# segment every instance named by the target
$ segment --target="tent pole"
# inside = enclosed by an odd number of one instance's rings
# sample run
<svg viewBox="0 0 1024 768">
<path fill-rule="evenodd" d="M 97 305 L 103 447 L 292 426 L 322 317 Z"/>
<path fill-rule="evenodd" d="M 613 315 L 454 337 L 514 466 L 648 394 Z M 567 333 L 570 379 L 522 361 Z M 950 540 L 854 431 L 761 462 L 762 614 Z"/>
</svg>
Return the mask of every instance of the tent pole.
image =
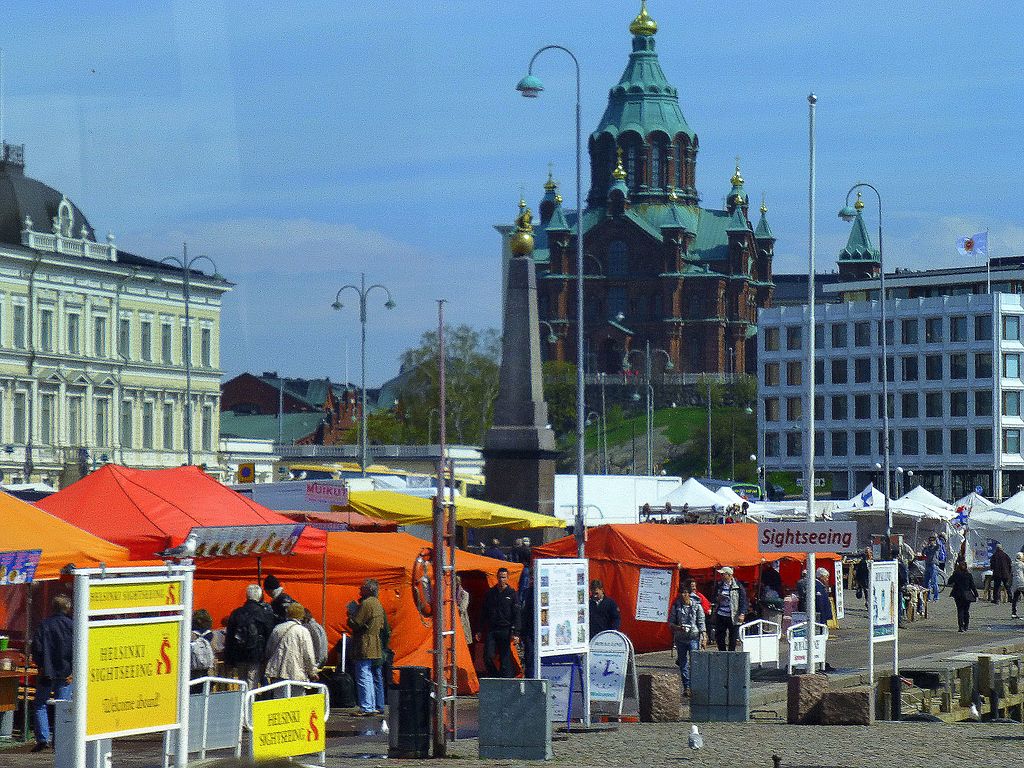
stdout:
<svg viewBox="0 0 1024 768">
<path fill-rule="evenodd" d="M 263 580 L 262 573 L 262 556 L 258 554 L 257 559 L 257 580 L 258 584 L 262 587 Z"/>
<path fill-rule="evenodd" d="M 32 597 L 33 582 L 28 582 L 27 587 L 25 614 L 25 630 L 23 654 L 23 720 L 22 729 L 23 743 L 29 743 L 29 702 L 28 698 L 29 682 L 29 654 L 30 648 Z"/>
<path fill-rule="evenodd" d="M 321 622 L 322 626 L 326 627 L 326 600 L 327 578 L 327 549 L 325 544 L 323 556 L 323 576 L 322 591 Z"/>
</svg>

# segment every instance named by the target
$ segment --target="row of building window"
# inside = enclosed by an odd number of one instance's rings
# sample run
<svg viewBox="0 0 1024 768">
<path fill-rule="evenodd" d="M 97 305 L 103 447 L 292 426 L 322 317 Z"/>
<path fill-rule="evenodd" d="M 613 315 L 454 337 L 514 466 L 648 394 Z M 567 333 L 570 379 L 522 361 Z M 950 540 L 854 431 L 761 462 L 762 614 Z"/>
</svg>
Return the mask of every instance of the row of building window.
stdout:
<svg viewBox="0 0 1024 768">
<path fill-rule="evenodd" d="M 967 380 L 971 369 L 969 363 L 973 362 L 973 379 L 989 379 L 993 376 L 992 353 L 969 353 L 964 352 L 947 355 L 924 355 L 924 381 L 941 381 L 945 378 L 952 380 Z M 815 360 L 815 384 L 826 385 L 826 369 L 829 373 L 828 383 L 835 385 L 845 385 L 851 382 L 850 371 L 851 362 L 853 369 L 852 383 L 869 383 L 873 380 L 881 382 L 883 375 L 882 358 L 851 358 L 832 358 L 826 368 L 826 360 Z M 920 355 L 901 356 L 898 361 L 893 357 L 886 357 L 885 377 L 888 382 L 895 382 L 898 369 L 900 382 L 915 382 L 921 380 Z M 1006 378 L 1021 379 L 1022 357 L 1021 353 L 1005 353 L 1003 357 L 1002 375 Z M 803 382 L 803 361 L 786 361 L 785 366 L 785 382 L 787 386 L 801 386 Z M 763 381 L 765 386 L 780 386 L 782 366 L 781 362 L 765 362 L 763 368 Z M 948 377 L 943 368 L 948 357 Z"/>
<path fill-rule="evenodd" d="M 156 402 L 146 401 L 141 404 L 141 440 L 136 444 L 134 408 L 131 401 L 123 401 L 119 434 L 121 448 L 156 449 L 154 434 Z M 40 393 L 39 398 L 39 424 L 36 438 L 41 445 L 58 445 L 61 441 L 57 437 L 59 418 L 56 393 Z M 66 398 L 67 445 L 80 446 L 85 443 L 85 397 L 70 396 Z M 93 402 L 93 442 L 97 447 L 111 446 L 111 400 L 107 398 L 95 398 Z M 15 392 L 12 399 L 12 439 L 15 444 L 27 444 L 28 428 L 28 398 L 26 392 Z M 174 403 L 164 402 L 162 406 L 162 450 L 175 450 Z M 213 406 L 203 406 L 199 427 L 200 444 L 203 450 L 213 451 Z"/>
<path fill-rule="evenodd" d="M 84 335 L 81 314 L 70 312 L 66 314 L 64 324 L 64 346 L 58 351 L 58 334 L 55 311 L 46 307 L 39 309 L 38 351 L 49 353 L 61 352 L 74 355 L 91 354 L 95 357 L 108 358 L 108 316 L 95 314 L 92 318 L 91 346 Z M 15 349 L 28 349 L 27 309 L 26 305 L 14 304 L 12 316 L 12 342 Z M 154 361 L 154 333 L 153 322 L 145 320 L 139 322 L 140 360 L 146 362 Z M 132 324 L 129 318 L 119 318 L 116 339 L 118 356 L 124 359 L 131 359 Z M 160 327 L 159 361 L 168 365 L 173 364 L 173 325 L 169 322 L 161 322 Z M 212 353 L 213 349 L 212 328 L 200 328 L 200 366 L 208 368 L 213 367 Z M 184 326 L 181 330 L 181 350 L 192 348 L 194 362 L 194 347 L 190 342 L 188 330 Z"/>
<path fill-rule="evenodd" d="M 921 318 L 901 319 L 900 324 L 900 342 L 905 345 L 919 344 L 923 338 L 924 344 L 965 343 L 971 341 L 969 316 L 960 316 L 923 318 L 924 332 L 921 333 Z M 826 331 L 825 324 L 816 324 L 815 329 L 815 348 L 847 349 L 850 344 L 850 323 L 831 323 Z M 764 350 L 769 351 L 779 351 L 781 331 L 785 333 L 786 350 L 798 350 L 802 348 L 804 326 L 792 325 L 784 328 L 772 327 L 764 328 Z M 881 346 L 881 321 L 864 320 L 852 322 L 852 341 L 854 347 Z M 992 315 L 974 315 L 973 320 L 973 341 L 992 341 Z M 1007 315 L 1002 318 L 1002 339 L 1009 341 L 1021 341 L 1021 316 Z M 894 338 L 894 321 L 886 320 L 886 343 L 892 345 Z"/>
<path fill-rule="evenodd" d="M 923 393 L 924 409 L 921 408 L 921 393 L 913 392 L 889 394 L 888 401 L 889 418 L 896 418 L 895 405 L 899 401 L 901 418 L 924 418 L 988 417 L 992 415 L 992 390 L 973 391 L 974 408 L 973 415 L 968 412 L 969 393 L 965 391 L 937 392 Z M 850 418 L 861 419 L 882 418 L 882 395 L 861 394 L 853 395 L 815 396 L 815 421 L 825 420 L 842 421 Z M 777 422 L 782 420 L 782 406 L 785 405 L 785 421 L 800 421 L 803 417 L 803 399 L 797 396 L 784 398 L 770 397 L 764 399 L 764 417 L 766 422 Z M 1007 391 L 1003 393 L 1002 415 L 1017 417 L 1021 416 L 1022 391 Z"/>
<path fill-rule="evenodd" d="M 938 456 L 945 455 L 948 432 L 948 451 L 950 455 L 967 455 L 969 451 L 968 441 L 969 433 L 973 431 L 974 439 L 973 455 L 984 455 L 993 453 L 992 428 L 956 428 L 947 430 L 939 429 L 924 429 L 924 454 Z M 829 432 L 830 449 L 829 453 L 832 457 L 861 456 L 870 457 L 882 454 L 882 431 L 859 430 L 854 432 L 840 431 Z M 764 436 L 764 449 L 766 457 L 775 458 L 782 456 L 783 448 L 787 457 L 799 457 L 803 455 L 804 432 L 793 432 L 782 433 L 766 432 Z M 890 437 L 890 448 L 892 453 L 900 456 L 921 456 L 920 429 L 900 430 Z M 1003 453 L 1018 454 L 1021 450 L 1021 428 L 1003 429 Z M 825 456 L 825 432 L 815 432 L 815 456 Z M 901 443 L 897 449 L 893 439 L 898 434 Z"/>
</svg>

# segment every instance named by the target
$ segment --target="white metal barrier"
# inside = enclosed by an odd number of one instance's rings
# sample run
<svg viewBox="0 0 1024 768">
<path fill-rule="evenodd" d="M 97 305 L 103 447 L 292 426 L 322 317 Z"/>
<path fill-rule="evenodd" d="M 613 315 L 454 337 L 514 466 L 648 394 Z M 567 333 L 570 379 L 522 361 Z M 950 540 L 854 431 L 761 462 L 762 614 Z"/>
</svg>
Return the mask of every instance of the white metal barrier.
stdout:
<svg viewBox="0 0 1024 768">
<path fill-rule="evenodd" d="M 788 628 L 786 633 L 789 646 L 788 674 L 792 674 L 794 667 L 806 666 L 808 645 L 806 627 L 807 629 L 807 621 L 794 624 Z M 823 672 L 825 668 L 826 645 L 829 634 L 829 630 L 826 624 L 816 623 L 816 630 L 814 638 L 814 649 L 815 667 L 820 666 Z"/>
<path fill-rule="evenodd" d="M 774 663 L 777 670 L 780 665 L 780 646 L 782 634 L 781 627 L 778 623 L 761 619 L 742 624 L 739 630 L 739 635 L 741 650 L 749 654 L 749 660 L 751 664 L 761 664 Z"/>
<path fill-rule="evenodd" d="M 266 699 L 256 702 L 257 698 L 271 692 L 275 693 L 270 700 L 277 701 L 286 701 L 295 698 L 311 697 L 310 692 L 323 694 L 323 710 L 320 725 L 325 731 L 317 736 L 323 744 L 322 750 L 311 752 L 304 752 L 297 748 L 286 753 L 281 751 L 278 756 L 289 758 L 306 754 L 319 754 L 320 766 L 326 765 L 326 744 L 325 727 L 330 715 L 330 696 L 328 687 L 322 683 L 287 680 L 283 680 L 251 690 L 245 694 L 244 715 L 244 726 L 251 733 L 250 746 L 250 758 L 257 760 L 257 740 L 260 736 L 255 733 L 255 725 L 253 713 L 254 704 L 266 705 L 270 702 Z M 284 696 L 275 695 L 284 688 Z"/>
<path fill-rule="evenodd" d="M 188 755 L 199 753 L 199 759 L 206 759 L 208 750 L 234 749 L 235 758 L 240 758 L 244 714 L 248 685 L 245 681 L 229 678 L 207 676 L 190 680 Z M 164 738 L 164 768 L 168 767 L 175 748 L 174 739 Z M 211 691 L 212 684 L 232 685 L 236 690 Z M 192 693 L 190 689 L 201 686 L 201 693 Z"/>
</svg>

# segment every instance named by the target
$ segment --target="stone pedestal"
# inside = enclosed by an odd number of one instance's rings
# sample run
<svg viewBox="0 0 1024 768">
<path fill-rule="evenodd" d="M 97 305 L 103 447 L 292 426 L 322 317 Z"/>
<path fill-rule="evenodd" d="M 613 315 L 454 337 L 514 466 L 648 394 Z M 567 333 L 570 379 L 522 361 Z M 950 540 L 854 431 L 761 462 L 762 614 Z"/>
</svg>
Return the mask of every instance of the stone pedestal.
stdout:
<svg viewBox="0 0 1024 768">
<path fill-rule="evenodd" d="M 509 263 L 504 312 L 499 392 L 495 405 L 492 426 L 484 439 L 486 500 L 544 514 L 553 514 L 556 446 L 553 432 L 547 425 L 548 413 L 543 391 L 537 306 L 535 267 L 531 257 L 515 257 Z"/>
<path fill-rule="evenodd" d="M 829 680 L 825 675 L 819 674 L 792 675 L 788 681 L 787 720 L 788 724 L 809 724 L 814 722 L 817 715 L 817 707 L 821 699 L 829 691 Z"/>
<path fill-rule="evenodd" d="M 675 673 L 644 673 L 639 675 L 639 713 L 641 722 L 678 722 L 681 716 L 680 706 L 681 684 L 679 675 Z"/>
<path fill-rule="evenodd" d="M 822 725 L 871 725 L 874 721 L 874 710 L 872 692 L 870 687 L 859 687 L 827 692 L 822 695 L 818 704 L 816 721 Z"/>
</svg>

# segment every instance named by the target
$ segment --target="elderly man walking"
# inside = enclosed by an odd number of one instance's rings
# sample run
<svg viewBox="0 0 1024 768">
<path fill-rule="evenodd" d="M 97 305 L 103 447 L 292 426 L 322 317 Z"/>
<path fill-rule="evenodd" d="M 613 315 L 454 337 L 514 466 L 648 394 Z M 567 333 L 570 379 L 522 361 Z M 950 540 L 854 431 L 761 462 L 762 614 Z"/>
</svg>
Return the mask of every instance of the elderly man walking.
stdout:
<svg viewBox="0 0 1024 768">
<path fill-rule="evenodd" d="M 385 701 L 382 660 L 384 653 L 381 633 L 386 621 L 385 611 L 378 597 L 379 585 L 375 579 L 366 579 L 360 589 L 361 600 L 348 605 L 348 623 L 354 634 L 356 660 L 355 665 L 357 693 L 360 715 L 367 716 L 384 713 Z"/>
<path fill-rule="evenodd" d="M 743 624 L 748 608 L 748 602 L 746 592 L 742 585 L 735 580 L 733 567 L 725 566 L 717 571 L 723 577 L 718 588 L 713 606 L 716 644 L 720 651 L 736 651 L 739 627 Z"/>
</svg>

